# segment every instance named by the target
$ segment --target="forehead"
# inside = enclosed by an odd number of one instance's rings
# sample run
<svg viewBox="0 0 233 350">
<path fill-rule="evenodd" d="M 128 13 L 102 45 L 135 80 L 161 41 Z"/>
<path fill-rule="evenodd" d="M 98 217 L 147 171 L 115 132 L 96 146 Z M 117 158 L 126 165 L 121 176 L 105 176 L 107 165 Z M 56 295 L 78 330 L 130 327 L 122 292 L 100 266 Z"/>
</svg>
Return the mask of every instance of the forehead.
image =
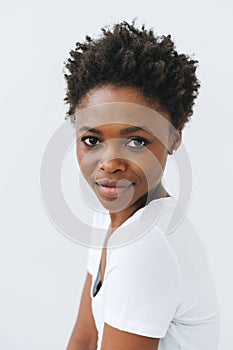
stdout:
<svg viewBox="0 0 233 350">
<path fill-rule="evenodd" d="M 105 103 L 118 102 L 123 102 L 134 103 L 140 105 L 146 106 L 152 108 L 161 109 L 160 104 L 157 99 L 153 99 L 148 100 L 145 96 L 140 89 L 133 86 L 119 86 L 112 84 L 107 84 L 97 87 L 95 87 L 87 92 L 84 96 L 81 101 L 82 108 L 90 106 L 97 105 Z"/>
<path fill-rule="evenodd" d="M 108 127 L 125 129 L 130 127 L 141 128 L 151 132 L 159 131 L 163 131 L 167 130 L 172 127 L 168 119 L 154 110 L 150 108 L 132 103 L 120 102 L 113 102 L 111 103 L 107 103 L 96 105 L 80 110 L 75 114 L 76 127 L 77 133 L 80 130 L 85 130 L 93 128 L 106 128 Z"/>
<path fill-rule="evenodd" d="M 85 133 L 94 129 L 97 136 L 101 134 L 108 138 L 119 138 L 130 137 L 129 133 L 133 133 L 138 132 L 143 133 L 148 132 L 157 139 L 158 139 L 164 144 L 166 144 L 168 136 L 172 130 L 170 129 L 174 129 L 169 120 L 157 112 L 147 107 L 131 103 L 119 102 L 112 103 L 107 103 L 99 105 L 95 105 L 81 110 L 75 115 L 76 125 L 76 139 L 80 138 Z"/>
</svg>

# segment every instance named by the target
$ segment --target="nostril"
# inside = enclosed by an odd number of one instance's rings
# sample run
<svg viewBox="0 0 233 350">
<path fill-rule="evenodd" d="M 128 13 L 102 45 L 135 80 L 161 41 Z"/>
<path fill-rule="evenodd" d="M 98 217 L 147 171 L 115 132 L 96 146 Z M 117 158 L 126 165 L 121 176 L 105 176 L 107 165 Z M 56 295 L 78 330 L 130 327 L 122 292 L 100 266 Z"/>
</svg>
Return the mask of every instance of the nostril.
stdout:
<svg viewBox="0 0 233 350">
<path fill-rule="evenodd" d="M 119 159 L 110 159 L 112 160 L 108 160 L 102 163 L 100 167 L 101 170 L 104 171 L 113 173 L 125 171 L 127 168 L 127 166 L 125 160 Z"/>
</svg>

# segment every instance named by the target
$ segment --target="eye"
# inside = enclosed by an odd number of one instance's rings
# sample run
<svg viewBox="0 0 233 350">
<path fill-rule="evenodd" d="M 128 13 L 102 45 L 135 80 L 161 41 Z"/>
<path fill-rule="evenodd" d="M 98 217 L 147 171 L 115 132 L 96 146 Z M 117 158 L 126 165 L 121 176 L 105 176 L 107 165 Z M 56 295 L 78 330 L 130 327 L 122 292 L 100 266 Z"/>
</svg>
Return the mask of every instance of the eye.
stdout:
<svg viewBox="0 0 233 350">
<path fill-rule="evenodd" d="M 137 149 L 145 147 L 148 143 L 144 138 L 138 137 L 133 137 L 135 138 L 131 138 L 129 142 L 127 142 L 127 144 L 128 146 L 133 148 L 137 148 Z"/>
<path fill-rule="evenodd" d="M 93 136 L 86 136 L 81 139 L 81 140 L 85 145 L 89 147 L 93 147 L 96 146 L 100 144 L 100 142 L 98 138 Z"/>
</svg>

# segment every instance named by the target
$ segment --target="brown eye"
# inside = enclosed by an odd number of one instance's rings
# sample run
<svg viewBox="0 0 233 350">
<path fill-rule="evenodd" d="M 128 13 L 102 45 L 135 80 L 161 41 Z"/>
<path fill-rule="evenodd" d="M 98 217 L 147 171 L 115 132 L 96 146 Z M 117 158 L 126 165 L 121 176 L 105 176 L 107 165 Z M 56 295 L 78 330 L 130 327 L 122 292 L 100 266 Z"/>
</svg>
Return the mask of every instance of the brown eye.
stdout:
<svg viewBox="0 0 233 350">
<path fill-rule="evenodd" d="M 84 144 L 90 147 L 96 146 L 96 145 L 100 144 L 100 142 L 98 138 L 93 136 L 86 136 L 87 137 L 83 137 L 81 140 Z"/>
</svg>

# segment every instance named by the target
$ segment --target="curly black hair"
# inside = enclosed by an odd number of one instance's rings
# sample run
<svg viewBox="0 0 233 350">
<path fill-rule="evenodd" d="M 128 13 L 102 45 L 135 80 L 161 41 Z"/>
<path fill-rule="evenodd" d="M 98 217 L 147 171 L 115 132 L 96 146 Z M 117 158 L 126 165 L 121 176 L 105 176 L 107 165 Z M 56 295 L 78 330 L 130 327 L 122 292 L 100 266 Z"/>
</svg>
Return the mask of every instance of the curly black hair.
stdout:
<svg viewBox="0 0 233 350">
<path fill-rule="evenodd" d="M 70 57 L 64 65 L 69 74 L 65 74 L 65 78 L 67 82 L 67 92 L 64 101 L 69 104 L 69 109 L 67 113 L 66 119 L 70 117 L 73 122 L 75 109 L 82 99 L 90 90 L 104 85 L 127 86 L 135 87 L 143 94 L 146 99 L 159 102 L 162 109 L 169 113 L 173 127 L 182 129 L 185 124 L 193 113 L 194 100 L 197 96 L 200 85 L 196 75 L 197 61 L 182 53 L 178 54 L 170 35 L 164 36 L 157 36 L 152 29 L 147 30 L 144 25 L 140 28 L 136 28 L 134 21 L 130 24 L 125 21 L 114 25 L 112 30 L 108 29 L 102 28 L 102 36 L 96 40 L 86 35 L 84 43 L 77 42 L 75 49 L 70 51 Z"/>
</svg>

